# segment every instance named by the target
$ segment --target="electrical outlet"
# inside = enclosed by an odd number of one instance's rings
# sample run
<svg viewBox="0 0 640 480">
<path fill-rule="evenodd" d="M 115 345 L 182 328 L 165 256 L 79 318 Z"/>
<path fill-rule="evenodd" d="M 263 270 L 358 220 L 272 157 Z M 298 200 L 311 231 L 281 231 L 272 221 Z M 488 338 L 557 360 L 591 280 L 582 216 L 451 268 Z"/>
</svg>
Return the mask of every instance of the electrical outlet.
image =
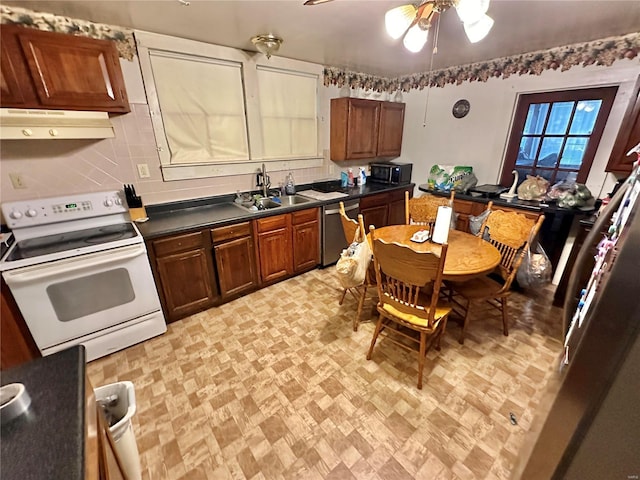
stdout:
<svg viewBox="0 0 640 480">
<path fill-rule="evenodd" d="M 9 176 L 14 189 L 26 189 L 27 187 L 26 183 L 22 175 L 22 174 L 13 172 L 15 173 L 9 173 Z"/>
<path fill-rule="evenodd" d="M 150 173 L 149 169 L 148 164 L 137 164 L 137 168 L 138 172 L 140 178 L 148 178 L 150 177 Z"/>
</svg>

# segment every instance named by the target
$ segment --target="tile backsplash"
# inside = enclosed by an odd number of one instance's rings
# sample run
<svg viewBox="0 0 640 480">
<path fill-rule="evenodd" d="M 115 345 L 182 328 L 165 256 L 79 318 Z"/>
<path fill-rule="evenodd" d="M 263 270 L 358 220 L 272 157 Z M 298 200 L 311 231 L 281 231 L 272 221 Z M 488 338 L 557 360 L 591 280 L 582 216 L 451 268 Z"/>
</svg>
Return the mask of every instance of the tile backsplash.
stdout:
<svg viewBox="0 0 640 480">
<path fill-rule="evenodd" d="M 5 140 L 0 143 L 0 202 L 118 189 L 125 183 L 133 184 L 147 205 L 179 200 L 212 196 L 255 189 L 255 175 L 249 174 L 163 182 L 148 106 L 144 104 L 131 104 L 131 113 L 111 116 L 116 138 L 97 140 Z M 317 179 L 339 176 L 339 170 L 326 157 L 321 167 L 293 170 L 296 184 L 308 183 Z M 273 172 L 270 176 L 274 187 L 285 180 L 286 172 Z M 25 188 L 15 189 L 11 183 L 10 174 L 20 174 Z M 138 175 L 137 164 L 147 164 L 151 177 L 142 179 Z"/>
</svg>

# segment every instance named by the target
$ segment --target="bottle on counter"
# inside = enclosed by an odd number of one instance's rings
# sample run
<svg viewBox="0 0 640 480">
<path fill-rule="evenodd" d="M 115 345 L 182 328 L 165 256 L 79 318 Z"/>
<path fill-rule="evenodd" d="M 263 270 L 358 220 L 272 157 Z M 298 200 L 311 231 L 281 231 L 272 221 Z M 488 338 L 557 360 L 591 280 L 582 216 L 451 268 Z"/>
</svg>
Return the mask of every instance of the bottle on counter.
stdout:
<svg viewBox="0 0 640 480">
<path fill-rule="evenodd" d="M 295 195 L 296 193 L 296 189 L 295 184 L 292 173 L 290 171 L 286 178 L 285 185 L 285 194 L 288 195 Z"/>
<path fill-rule="evenodd" d="M 354 180 L 353 170 L 350 167 L 348 170 L 348 181 L 347 185 L 350 187 L 353 187 L 355 183 Z"/>
<path fill-rule="evenodd" d="M 361 186 L 366 184 L 366 172 L 364 167 L 360 167 L 359 170 L 359 183 Z"/>
</svg>

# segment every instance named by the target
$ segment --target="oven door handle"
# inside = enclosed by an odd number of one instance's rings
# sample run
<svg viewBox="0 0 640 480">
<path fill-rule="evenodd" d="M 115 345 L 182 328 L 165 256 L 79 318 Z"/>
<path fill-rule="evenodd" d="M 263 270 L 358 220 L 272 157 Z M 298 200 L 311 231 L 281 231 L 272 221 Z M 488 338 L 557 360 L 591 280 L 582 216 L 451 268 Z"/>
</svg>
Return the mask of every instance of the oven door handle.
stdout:
<svg viewBox="0 0 640 480">
<path fill-rule="evenodd" d="M 7 284 L 13 285 L 32 282 L 62 274 L 68 273 L 131 259 L 146 254 L 146 250 L 143 244 L 119 248 L 111 251 L 95 253 L 84 256 L 61 260 L 57 262 L 50 264 L 50 266 L 36 265 L 16 270 L 3 272 L 3 276 Z"/>
</svg>

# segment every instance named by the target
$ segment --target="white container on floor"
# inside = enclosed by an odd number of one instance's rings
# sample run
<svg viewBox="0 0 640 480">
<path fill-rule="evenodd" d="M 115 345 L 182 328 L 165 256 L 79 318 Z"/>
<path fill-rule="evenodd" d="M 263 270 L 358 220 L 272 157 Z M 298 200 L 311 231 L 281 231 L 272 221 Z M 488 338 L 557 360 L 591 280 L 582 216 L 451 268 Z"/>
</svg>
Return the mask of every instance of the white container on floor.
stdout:
<svg viewBox="0 0 640 480">
<path fill-rule="evenodd" d="M 114 440 L 116 451 L 121 461 L 124 472 L 129 480 L 141 480 L 141 469 L 139 455 L 131 420 L 136 410 L 135 392 L 133 382 L 124 381 L 102 386 L 95 389 L 97 403 L 106 404 L 108 412 L 118 420 L 110 428 L 110 432 Z"/>
</svg>

